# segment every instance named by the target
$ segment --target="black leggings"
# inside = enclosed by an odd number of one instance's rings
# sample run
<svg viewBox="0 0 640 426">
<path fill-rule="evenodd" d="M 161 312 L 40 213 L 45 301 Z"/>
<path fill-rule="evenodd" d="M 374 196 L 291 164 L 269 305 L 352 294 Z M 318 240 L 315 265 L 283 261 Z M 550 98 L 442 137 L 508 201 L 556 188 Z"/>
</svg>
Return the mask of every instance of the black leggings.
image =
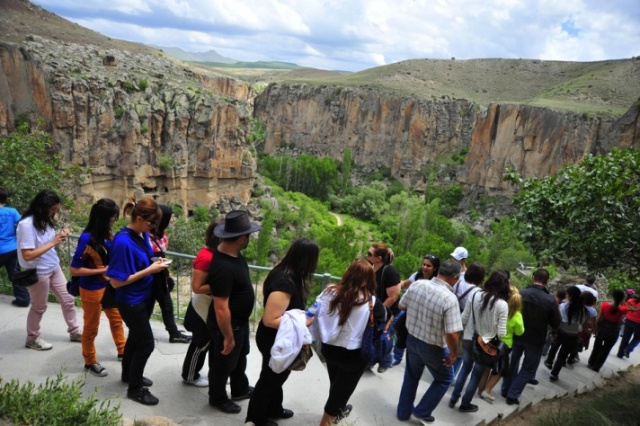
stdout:
<svg viewBox="0 0 640 426">
<path fill-rule="evenodd" d="M 126 342 L 122 362 L 122 378 L 129 381 L 129 390 L 136 390 L 142 387 L 142 378 L 147 361 L 154 349 L 154 336 L 150 325 L 146 303 L 129 305 L 118 302 L 118 308 L 123 320 L 129 329 L 129 333 Z"/>
<path fill-rule="evenodd" d="M 347 404 L 367 366 L 367 362 L 360 356 L 360 349 L 351 350 L 341 347 L 323 343 L 322 348 L 322 352 L 325 358 L 330 381 L 330 386 L 329 395 L 324 408 L 325 413 L 333 417 L 337 416 L 340 412 Z"/>
</svg>

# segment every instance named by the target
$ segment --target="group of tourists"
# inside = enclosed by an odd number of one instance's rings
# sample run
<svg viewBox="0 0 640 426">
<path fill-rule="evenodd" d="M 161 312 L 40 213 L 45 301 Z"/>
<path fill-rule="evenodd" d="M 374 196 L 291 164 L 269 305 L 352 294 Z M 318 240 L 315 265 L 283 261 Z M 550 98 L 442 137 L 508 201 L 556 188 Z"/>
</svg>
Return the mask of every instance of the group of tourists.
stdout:
<svg viewBox="0 0 640 426">
<path fill-rule="evenodd" d="M 404 281 L 393 266 L 393 251 L 382 243 L 371 244 L 364 259 L 353 260 L 338 283 L 327 286 L 315 299 L 313 312 L 306 312 L 320 251 L 317 243 L 304 237 L 293 241 L 281 261 L 269 272 L 263 284 L 263 313 L 254 338 L 262 358 L 261 371 L 255 386 L 251 386 L 246 373 L 250 341 L 249 319 L 257 299 L 243 252 L 260 226 L 251 222 L 246 211 L 235 210 L 208 225 L 203 246 L 192 264 L 192 298 L 186 311 L 184 325 L 191 335 L 177 329 L 171 297 L 173 282 L 169 272 L 167 228 L 173 211 L 149 198 L 131 198 L 121 211 L 130 222 L 114 234 L 112 229 L 121 212 L 114 200 L 100 199 L 91 208 L 88 224 L 80 235 L 69 273 L 78 280 L 84 325 L 78 325 L 73 296 L 69 294 L 56 249 L 72 232 L 55 221 L 61 201 L 55 191 L 39 191 L 23 215 L 6 205 L 8 192 L 0 187 L 0 258 L 12 277 L 19 267 L 37 270 L 37 282 L 26 288 L 14 286 L 15 306 L 30 306 L 25 347 L 41 351 L 53 348 L 40 334 L 40 322 L 47 307 L 49 290 L 59 299 L 71 342 L 80 342 L 85 371 L 101 378 L 108 371 L 99 363 L 94 342 L 103 310 L 108 319 L 129 400 L 152 406 L 160 401 L 148 390 L 154 382 L 143 374 L 156 342 L 149 320 L 157 300 L 171 343 L 189 343 L 181 372 L 184 383 L 209 389 L 209 406 L 229 414 L 241 413 L 240 400 L 249 399 L 245 422 L 258 426 L 277 426 L 276 420 L 294 417 L 294 412 L 284 406 L 283 386 L 291 372 L 289 368 L 311 342 L 326 363 L 330 386 L 320 426 L 338 423 L 354 409 L 349 402 L 364 372 L 375 367 L 360 355 L 367 324 L 390 322 L 396 346 L 376 363 L 381 374 L 407 360 L 395 416 L 402 421 L 412 418 L 425 425 L 434 422 L 433 412 L 455 380 L 448 407 L 471 413 L 479 409 L 472 401 L 477 396 L 488 403 L 495 402 L 494 388 L 502 378 L 501 394 L 509 405 L 518 404 L 526 384 L 538 384 L 537 371 L 544 351 L 551 381 L 558 381 L 563 367 L 579 359 L 578 351 L 588 346 L 591 334 L 596 336 L 587 367 L 599 372 L 620 335 L 621 324 L 626 320 L 617 357 L 628 357 L 640 341 L 640 302 L 634 292 L 613 291 L 613 302 L 602 302 L 599 312 L 594 308 L 598 295 L 592 279 L 566 289 L 566 301 L 548 293 L 549 272 L 540 268 L 533 273 L 531 287 L 519 290 L 511 284 L 508 271 L 492 271 L 485 280 L 485 267 L 477 261 L 467 265 L 468 250 L 458 246 L 444 263 L 437 256 L 425 254 L 420 270 Z M 432 377 L 427 391 L 418 398 L 417 389 L 426 367 Z M 492 353 L 489 362 L 477 354 L 483 348 Z M 208 375 L 200 374 L 208 356 Z"/>
</svg>

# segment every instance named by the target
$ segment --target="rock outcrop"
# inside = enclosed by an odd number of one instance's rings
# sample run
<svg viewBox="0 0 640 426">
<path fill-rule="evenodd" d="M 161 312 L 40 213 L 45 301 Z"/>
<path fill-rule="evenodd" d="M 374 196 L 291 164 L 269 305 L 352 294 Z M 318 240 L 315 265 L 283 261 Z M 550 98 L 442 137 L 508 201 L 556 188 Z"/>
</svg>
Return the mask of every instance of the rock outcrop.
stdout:
<svg viewBox="0 0 640 426">
<path fill-rule="evenodd" d="M 42 117 L 53 137 L 55 151 L 61 153 L 66 164 L 76 164 L 90 169 L 90 176 L 83 187 L 80 195 L 88 199 L 103 197 L 125 200 L 131 193 L 153 196 L 161 202 L 181 205 L 186 212 L 197 205 L 216 206 L 221 199 L 237 197 L 246 203 L 250 197 L 256 172 L 255 156 L 244 142 L 254 94 L 249 85 L 231 78 L 198 75 L 178 62 L 168 59 L 158 52 L 158 56 L 132 54 L 127 51 L 103 49 L 95 46 L 54 41 L 31 35 L 22 45 L 0 44 L 0 135 L 5 135 L 14 130 L 16 118 L 26 117 L 33 121 Z"/>
<path fill-rule="evenodd" d="M 265 123 L 268 129 L 263 151 L 272 153 L 279 149 L 340 159 L 346 147 L 351 149 L 354 162 L 366 173 L 389 167 L 392 176 L 419 190 L 423 187 L 425 180 L 424 165 L 431 162 L 438 163 L 454 154 L 464 154 L 464 163 L 457 167 L 455 178 L 472 198 L 482 195 L 511 194 L 512 189 L 501 179 L 506 167 L 514 168 L 526 177 L 542 177 L 559 170 L 564 164 L 581 161 L 587 154 L 608 152 L 613 147 L 640 147 L 640 122 L 638 105 L 632 106 L 625 116 L 614 122 L 575 113 L 525 105 L 493 104 L 487 108 L 462 99 L 418 99 L 386 93 L 372 88 L 347 88 L 298 84 L 271 84 L 255 101 L 254 116 Z"/>
</svg>

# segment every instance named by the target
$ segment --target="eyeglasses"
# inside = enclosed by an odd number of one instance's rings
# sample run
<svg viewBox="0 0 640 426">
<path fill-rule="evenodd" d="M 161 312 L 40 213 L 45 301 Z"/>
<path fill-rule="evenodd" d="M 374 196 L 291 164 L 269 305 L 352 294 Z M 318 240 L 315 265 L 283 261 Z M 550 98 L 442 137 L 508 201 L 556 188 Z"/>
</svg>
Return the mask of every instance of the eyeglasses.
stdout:
<svg viewBox="0 0 640 426">
<path fill-rule="evenodd" d="M 156 221 L 151 221 L 153 222 L 147 221 L 145 221 L 149 227 L 153 229 L 157 226 L 158 222 Z"/>
<path fill-rule="evenodd" d="M 367 257 L 372 257 L 376 255 L 372 252 L 367 252 Z"/>
</svg>

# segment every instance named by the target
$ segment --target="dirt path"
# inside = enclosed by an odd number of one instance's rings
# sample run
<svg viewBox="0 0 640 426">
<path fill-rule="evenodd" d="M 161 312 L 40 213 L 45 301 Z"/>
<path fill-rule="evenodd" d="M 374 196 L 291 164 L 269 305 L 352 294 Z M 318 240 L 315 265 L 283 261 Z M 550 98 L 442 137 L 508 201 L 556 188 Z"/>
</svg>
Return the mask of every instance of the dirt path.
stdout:
<svg viewBox="0 0 640 426">
<path fill-rule="evenodd" d="M 336 218 L 338 227 L 339 226 L 342 226 L 343 222 L 341 216 L 338 215 L 338 214 L 331 212 L 329 213 Z"/>
</svg>

